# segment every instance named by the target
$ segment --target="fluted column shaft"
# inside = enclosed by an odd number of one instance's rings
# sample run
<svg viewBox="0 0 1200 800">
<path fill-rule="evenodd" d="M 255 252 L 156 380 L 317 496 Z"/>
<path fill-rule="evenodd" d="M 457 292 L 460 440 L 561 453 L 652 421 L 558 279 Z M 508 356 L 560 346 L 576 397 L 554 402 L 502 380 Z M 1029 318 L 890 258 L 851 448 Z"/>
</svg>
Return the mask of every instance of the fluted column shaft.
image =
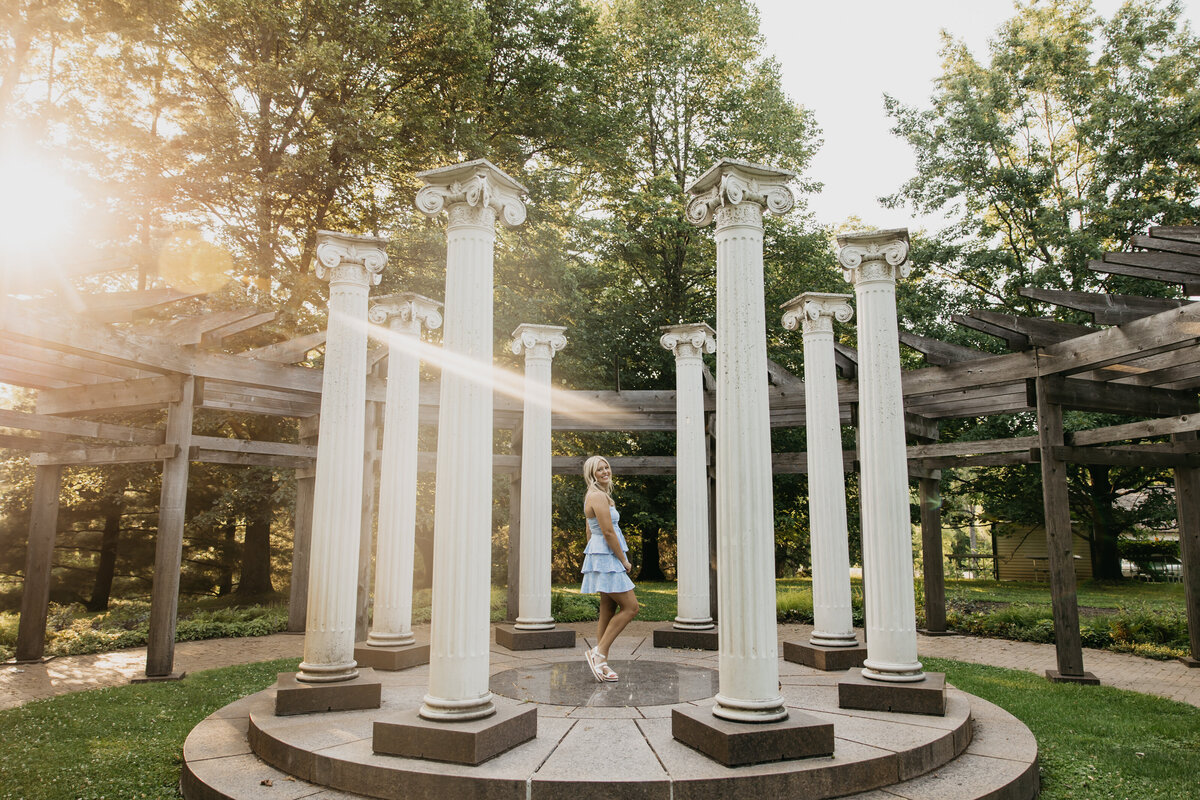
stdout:
<svg viewBox="0 0 1200 800">
<path fill-rule="evenodd" d="M 723 158 L 687 189 L 693 197 L 686 210 L 690 221 L 701 226 L 716 219 L 717 291 L 716 328 L 721 333 L 716 349 L 716 503 L 719 637 L 719 690 L 712 713 L 719 718 L 745 722 L 772 722 L 788 717 L 778 685 L 772 474 L 765 326 L 763 262 L 763 208 L 780 215 L 791 208 L 795 199 L 785 185 L 794 173 Z"/>
<path fill-rule="evenodd" d="M 895 293 L 897 277 L 906 275 L 907 231 L 885 231 L 839 237 L 839 259 L 855 288 L 858 316 L 860 489 L 862 500 L 862 529 L 868 654 L 862 674 L 877 680 L 900 682 L 924 680 L 917 654 L 911 526 Z"/>
<path fill-rule="evenodd" d="M 732 720 L 783 719 L 786 715 L 778 685 L 772 474 L 765 330 L 761 208 L 757 204 L 745 203 L 716 210 L 717 284 L 716 328 L 722 332 L 717 345 L 716 467 L 717 471 L 718 611 L 722 623 L 719 640 L 719 689 L 713 714 Z"/>
<path fill-rule="evenodd" d="M 376 551 L 375 584 L 372 625 L 366 644 L 379 647 L 410 645 L 415 639 L 411 627 L 416 513 L 420 359 L 417 354 L 423 323 L 432 328 L 437 328 L 441 321 L 433 301 L 413 295 L 403 295 L 394 300 L 377 302 L 370 311 L 371 322 L 388 324 L 388 368 Z"/>
<path fill-rule="evenodd" d="M 441 385 L 435 508 L 435 534 L 429 692 L 420 714 L 427 717 L 475 718 L 495 713 L 488 684 L 490 598 L 491 466 L 493 405 L 490 381 L 493 344 L 493 287 L 494 211 L 460 204 L 449 208 L 444 348 L 448 356 L 467 366 L 467 370 L 443 370 Z"/>
<path fill-rule="evenodd" d="M 457 721 L 486 717 L 496 713 L 489 687 L 492 439 L 493 423 L 492 376 L 493 364 L 493 258 L 497 212 L 511 227 L 521 224 L 526 212 L 518 197 L 524 188 L 483 159 L 419 174 L 427 184 L 416 196 L 417 207 L 430 216 L 448 210 L 446 283 L 444 313 L 443 362 L 438 429 L 429 687 L 418 714 L 430 720 Z"/>
<path fill-rule="evenodd" d="M 677 441 L 676 455 L 677 475 L 677 614 L 672 627 L 683 630 L 707 630 L 715 627 L 710 612 L 709 555 L 708 544 L 709 511 L 705 443 L 702 353 L 715 351 L 715 343 L 711 330 L 706 324 L 669 326 L 661 339 L 662 346 L 673 351 L 676 357 Z"/>
<path fill-rule="evenodd" d="M 323 233 L 317 249 L 317 276 L 329 276 L 330 290 L 312 526 L 309 587 L 304 656 L 296 679 L 307 682 L 334 682 L 357 677 L 354 651 L 361 502 L 363 481 L 362 454 L 366 394 L 367 300 L 372 275 L 380 272 L 386 260 L 380 240 Z"/>
<path fill-rule="evenodd" d="M 784 326 L 791 329 L 802 327 L 803 339 L 812 583 L 815 626 L 809 642 L 819 647 L 856 646 L 851 601 L 845 485 L 834 348 L 833 319 L 848 322 L 852 314 L 847 295 L 820 295 L 809 293 L 798 297 L 795 309 L 784 315 Z"/>
<path fill-rule="evenodd" d="M 547 630 L 555 627 L 551 611 L 551 525 L 552 503 L 551 404 L 551 375 L 553 354 L 567 344 L 560 327 L 523 325 L 514 332 L 512 351 L 525 353 L 523 426 L 521 458 L 520 563 L 518 616 L 513 627 L 524 630 Z"/>
</svg>

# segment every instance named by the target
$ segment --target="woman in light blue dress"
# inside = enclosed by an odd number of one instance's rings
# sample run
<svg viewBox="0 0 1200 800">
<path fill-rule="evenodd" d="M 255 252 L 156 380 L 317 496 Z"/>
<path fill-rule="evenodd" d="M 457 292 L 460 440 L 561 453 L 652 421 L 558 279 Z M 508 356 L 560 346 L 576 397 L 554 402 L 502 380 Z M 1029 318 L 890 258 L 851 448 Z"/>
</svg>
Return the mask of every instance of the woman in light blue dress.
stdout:
<svg viewBox="0 0 1200 800">
<path fill-rule="evenodd" d="M 609 649 L 615 639 L 637 614 L 638 606 L 633 584 L 628 574 L 631 565 L 626 555 L 628 548 L 619 526 L 619 515 L 612 498 L 612 472 L 607 460 L 599 456 L 592 456 L 585 463 L 583 472 L 587 488 L 585 499 L 585 512 L 589 534 L 582 571 L 583 575 L 581 594 L 600 593 L 599 617 L 596 646 L 584 654 L 596 679 L 603 682 L 618 681 L 618 675 L 607 663 Z"/>
</svg>

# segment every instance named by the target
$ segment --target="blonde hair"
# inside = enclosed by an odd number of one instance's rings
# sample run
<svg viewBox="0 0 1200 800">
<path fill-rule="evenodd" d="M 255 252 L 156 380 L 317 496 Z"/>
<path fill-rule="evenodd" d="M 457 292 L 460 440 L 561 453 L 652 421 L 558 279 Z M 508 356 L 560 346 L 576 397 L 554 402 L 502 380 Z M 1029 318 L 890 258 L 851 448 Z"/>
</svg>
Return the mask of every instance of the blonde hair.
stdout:
<svg viewBox="0 0 1200 800">
<path fill-rule="evenodd" d="M 595 472 L 599 464 L 609 465 L 611 470 L 608 460 L 602 456 L 596 455 L 588 458 L 585 462 L 583 468 L 583 475 L 587 487 L 586 491 L 589 492 L 594 489 L 603 493 L 607 496 L 610 504 L 613 504 L 612 495 L 612 488 L 611 476 L 607 487 L 600 484 L 596 478 Z"/>
</svg>

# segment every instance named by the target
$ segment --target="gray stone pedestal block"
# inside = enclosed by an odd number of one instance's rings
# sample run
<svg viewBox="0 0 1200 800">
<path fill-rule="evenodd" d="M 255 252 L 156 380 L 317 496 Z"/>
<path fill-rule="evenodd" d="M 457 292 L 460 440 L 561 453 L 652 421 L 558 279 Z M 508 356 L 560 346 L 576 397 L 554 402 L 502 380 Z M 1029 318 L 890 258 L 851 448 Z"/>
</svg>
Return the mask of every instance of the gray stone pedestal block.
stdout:
<svg viewBox="0 0 1200 800">
<path fill-rule="evenodd" d="M 923 681 L 905 683 L 878 681 L 864 677 L 860 670 L 851 670 L 838 684 L 839 708 L 944 716 L 946 711 L 945 673 L 927 672 Z"/>
<path fill-rule="evenodd" d="M 1200 659 L 1197 659 L 1190 656 L 1179 657 L 1178 660 L 1190 668 L 1200 668 Z"/>
<path fill-rule="evenodd" d="M 374 722 L 372 744 L 374 753 L 469 765 L 477 765 L 535 738 L 537 734 L 537 706 L 517 706 L 499 707 L 494 715 L 485 718 L 460 722 L 438 722 L 423 719 L 414 708 Z"/>
<path fill-rule="evenodd" d="M 777 722 L 756 724 L 734 722 L 715 717 L 709 708 L 689 707 L 672 709 L 672 734 L 675 739 L 726 766 L 731 767 L 820 756 L 831 756 L 834 751 L 834 726 L 809 715 L 792 711 L 787 719 Z"/>
<path fill-rule="evenodd" d="M 1056 670 L 1046 670 L 1045 675 L 1050 682 L 1077 683 L 1087 685 L 1100 685 L 1100 679 L 1091 672 L 1085 672 L 1080 675 L 1072 675 L 1064 674 Z"/>
<path fill-rule="evenodd" d="M 417 643 L 405 646 L 385 647 L 372 646 L 365 643 L 359 643 L 355 645 L 354 658 L 360 666 L 383 671 L 398 671 L 430 663 L 430 647 L 428 643 Z"/>
<path fill-rule="evenodd" d="M 186 671 L 179 671 L 161 675 L 150 676 L 148 675 L 139 675 L 129 679 L 132 684 L 146 683 L 169 682 L 182 680 L 187 675 Z"/>
<path fill-rule="evenodd" d="M 304 683 L 296 680 L 296 673 L 279 673 L 276 685 L 275 715 L 280 716 L 323 712 L 379 708 L 381 703 L 381 684 L 370 669 L 360 669 L 357 677 L 350 680 L 331 683 Z"/>
<path fill-rule="evenodd" d="M 495 629 L 495 639 L 497 644 L 513 651 L 544 649 L 574 648 L 576 641 L 576 632 L 571 629 L 526 630 L 518 629 L 511 625 L 497 625 Z"/>
<path fill-rule="evenodd" d="M 833 647 L 814 645 L 808 642 L 800 642 L 784 641 L 783 646 L 783 656 L 786 661 L 797 663 L 822 671 L 842 671 L 863 666 L 867 651 L 866 646 L 840 647 Z"/>
<path fill-rule="evenodd" d="M 705 630 L 696 630 L 678 629 L 672 626 L 667 626 L 653 630 L 653 647 L 718 651 L 718 631 L 716 627 Z"/>
</svg>

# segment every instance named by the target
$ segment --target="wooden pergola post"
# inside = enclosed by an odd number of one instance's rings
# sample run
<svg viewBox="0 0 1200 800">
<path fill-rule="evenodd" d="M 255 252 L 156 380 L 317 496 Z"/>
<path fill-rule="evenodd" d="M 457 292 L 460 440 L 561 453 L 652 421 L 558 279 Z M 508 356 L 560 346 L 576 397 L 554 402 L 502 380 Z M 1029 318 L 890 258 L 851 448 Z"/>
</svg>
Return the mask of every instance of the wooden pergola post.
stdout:
<svg viewBox="0 0 1200 800">
<path fill-rule="evenodd" d="M 946 612 L 944 578 L 941 515 L 940 478 L 921 476 L 918 480 L 922 544 L 925 617 L 926 623 L 924 632 L 930 634 L 946 632 Z"/>
<path fill-rule="evenodd" d="M 31 510 L 26 563 L 15 659 L 19 662 L 39 662 L 44 656 L 46 628 L 53 549 L 56 535 L 63 465 L 36 466 L 33 498 Z"/>
<path fill-rule="evenodd" d="M 1185 603 L 1189 634 L 1189 655 L 1180 659 L 1191 668 L 1200 667 L 1200 469 L 1193 467 L 1176 467 L 1174 471 L 1177 509 L 1177 524 L 1179 535 L 1183 579 L 1185 590 Z M 1198 437 L 1195 431 L 1171 435 L 1172 443 L 1195 442 Z"/>
<path fill-rule="evenodd" d="M 148 680 L 169 680 L 183 677 L 183 673 L 173 673 L 173 663 L 182 552 L 189 470 L 189 454 L 194 412 L 195 378 L 188 375 L 182 379 L 180 400 L 169 404 L 165 436 L 165 444 L 178 446 L 174 456 L 163 461 L 159 514 L 145 675 Z"/>
<path fill-rule="evenodd" d="M 315 486 L 315 468 L 311 465 L 296 470 L 296 486 L 294 504 L 294 514 L 293 547 L 287 633 L 304 633 L 306 623 L 310 554 Z M 320 419 L 317 415 L 299 420 L 299 444 L 316 445 Z"/>
<path fill-rule="evenodd" d="M 1058 669 L 1046 671 L 1046 678 L 1055 682 L 1100 683 L 1094 674 L 1084 672 L 1072 547 L 1072 535 L 1066 467 L 1064 462 L 1055 457 L 1055 449 L 1064 447 L 1062 406 L 1051 401 L 1046 377 L 1034 378 L 1043 488 L 1044 515 L 1047 540 L 1048 563 Z"/>
</svg>

